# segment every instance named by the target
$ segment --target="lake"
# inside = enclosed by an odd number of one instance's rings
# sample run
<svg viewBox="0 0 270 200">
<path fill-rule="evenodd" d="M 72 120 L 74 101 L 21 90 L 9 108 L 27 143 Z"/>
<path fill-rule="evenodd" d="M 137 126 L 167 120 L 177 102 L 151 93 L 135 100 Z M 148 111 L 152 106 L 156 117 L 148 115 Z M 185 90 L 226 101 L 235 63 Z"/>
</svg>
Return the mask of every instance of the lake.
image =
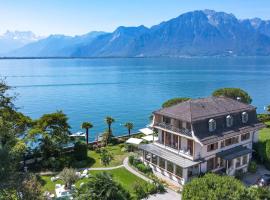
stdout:
<svg viewBox="0 0 270 200">
<path fill-rule="evenodd" d="M 19 94 L 16 104 L 22 112 L 34 118 L 39 118 L 42 114 L 61 110 L 68 115 L 70 124 L 74 132 L 80 130 L 80 126 L 83 121 L 90 121 L 95 125 L 91 132 L 91 141 L 97 133 L 102 133 L 106 128 L 104 121 L 105 116 L 109 115 L 116 119 L 113 128 L 115 136 L 128 133 L 123 124 L 128 121 L 133 122 L 135 126 L 134 132 L 148 124 L 151 112 L 159 108 L 164 101 L 173 97 L 190 97 L 194 98 L 210 96 L 213 90 L 223 87 L 238 87 L 244 89 L 252 96 L 254 105 L 258 107 L 258 112 L 264 112 L 264 106 L 270 104 L 270 57 L 239 57 L 237 58 L 132 58 L 98 59 L 9 59 L 0 60 L 0 76 L 5 77 L 8 84 L 17 88 L 12 91 Z"/>
</svg>

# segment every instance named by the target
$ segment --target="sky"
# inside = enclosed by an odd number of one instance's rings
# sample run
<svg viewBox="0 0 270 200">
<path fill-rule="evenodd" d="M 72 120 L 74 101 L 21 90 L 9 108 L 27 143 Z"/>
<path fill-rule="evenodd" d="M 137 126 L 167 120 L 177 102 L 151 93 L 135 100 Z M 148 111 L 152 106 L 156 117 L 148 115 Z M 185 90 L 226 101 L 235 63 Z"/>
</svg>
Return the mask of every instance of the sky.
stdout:
<svg viewBox="0 0 270 200">
<path fill-rule="evenodd" d="M 133 26 L 144 25 L 148 27 L 178 16 L 183 13 L 190 11 L 197 10 L 210 9 L 232 13 L 237 17 L 241 19 L 259 17 L 263 19 L 270 19 L 270 0 L 0 0 L 0 34 L 7 30 L 32 31 L 39 35 L 46 36 L 52 34 L 79 35 L 92 31 L 102 31 L 111 32 L 119 26 Z"/>
</svg>

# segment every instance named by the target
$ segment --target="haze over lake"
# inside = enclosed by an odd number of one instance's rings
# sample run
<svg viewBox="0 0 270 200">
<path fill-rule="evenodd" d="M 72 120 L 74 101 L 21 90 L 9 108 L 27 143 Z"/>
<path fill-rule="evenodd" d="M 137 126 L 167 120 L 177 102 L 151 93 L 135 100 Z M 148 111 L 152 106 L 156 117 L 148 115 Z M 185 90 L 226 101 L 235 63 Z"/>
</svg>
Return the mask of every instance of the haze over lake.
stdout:
<svg viewBox="0 0 270 200">
<path fill-rule="evenodd" d="M 122 125 L 128 121 L 133 122 L 135 126 L 134 132 L 149 123 L 149 117 L 152 111 L 158 109 L 165 100 L 175 97 L 190 97 L 194 98 L 210 96 L 213 90 L 223 87 L 239 87 L 245 90 L 252 96 L 254 105 L 258 107 L 258 112 L 264 112 L 264 106 L 270 104 L 270 57 L 239 57 L 235 58 L 143 58 L 87 59 L 10 59 L 0 60 L 0 76 L 5 77 L 9 85 L 17 87 L 12 91 L 19 93 L 16 105 L 27 115 L 36 118 L 43 114 L 61 110 L 68 115 L 73 131 L 79 131 L 82 121 L 91 121 L 95 127 L 90 131 L 92 140 L 95 134 L 103 132 L 106 128 L 104 121 L 105 116 L 109 115 L 117 119 L 112 128 L 115 135 L 120 135 L 128 132 Z"/>
</svg>

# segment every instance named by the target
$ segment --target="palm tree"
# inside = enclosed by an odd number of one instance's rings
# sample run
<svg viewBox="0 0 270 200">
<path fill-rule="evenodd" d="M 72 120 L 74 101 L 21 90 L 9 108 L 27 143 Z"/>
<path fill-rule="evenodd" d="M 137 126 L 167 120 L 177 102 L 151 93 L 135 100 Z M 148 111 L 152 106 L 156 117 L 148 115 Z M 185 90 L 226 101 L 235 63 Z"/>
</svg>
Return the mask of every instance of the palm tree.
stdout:
<svg viewBox="0 0 270 200">
<path fill-rule="evenodd" d="M 88 145 L 88 137 L 89 129 L 93 127 L 93 125 L 89 122 L 83 122 L 81 126 L 81 128 L 86 130 L 86 142 Z"/>
<path fill-rule="evenodd" d="M 129 122 L 127 122 L 127 124 L 126 122 L 124 126 L 128 129 L 128 134 L 130 138 L 131 130 L 131 128 L 132 130 L 134 126 L 133 123 Z"/>
<path fill-rule="evenodd" d="M 66 188 L 70 189 L 72 184 L 75 183 L 78 179 L 79 178 L 77 174 L 76 175 L 76 170 L 72 168 L 65 168 L 60 172 L 59 176 L 60 178 L 64 183 Z"/>
<path fill-rule="evenodd" d="M 112 134 L 111 127 L 112 123 L 115 122 L 115 119 L 111 118 L 113 117 L 108 116 L 105 118 L 105 122 L 106 122 L 108 126 L 108 130 L 110 134 Z"/>
</svg>

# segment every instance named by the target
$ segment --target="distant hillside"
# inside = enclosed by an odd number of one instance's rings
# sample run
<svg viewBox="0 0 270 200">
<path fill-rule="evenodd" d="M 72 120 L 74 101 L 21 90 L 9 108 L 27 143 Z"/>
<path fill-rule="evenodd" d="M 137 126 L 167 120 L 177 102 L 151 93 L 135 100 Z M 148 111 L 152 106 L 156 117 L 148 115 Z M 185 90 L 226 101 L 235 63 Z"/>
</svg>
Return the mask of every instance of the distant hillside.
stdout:
<svg viewBox="0 0 270 200">
<path fill-rule="evenodd" d="M 86 57 L 123 57 L 130 56 L 134 57 L 155 56 L 246 56 L 263 56 L 270 55 L 270 21 L 265 21 L 258 18 L 239 20 L 234 15 L 221 12 L 217 12 L 209 10 L 188 12 L 168 21 L 159 24 L 149 28 L 143 26 L 135 27 L 125 27 L 121 26 L 111 33 L 104 33 L 93 36 L 86 37 L 80 36 L 76 37 L 58 36 L 51 36 L 45 39 L 27 45 L 8 54 L 8 56 L 63 56 Z"/>
<path fill-rule="evenodd" d="M 3 53 L 5 53 L 19 48 L 24 46 L 29 43 L 38 41 L 42 37 L 36 35 L 30 31 L 6 31 L 4 34 L 0 35 L 0 54 Z"/>
</svg>

